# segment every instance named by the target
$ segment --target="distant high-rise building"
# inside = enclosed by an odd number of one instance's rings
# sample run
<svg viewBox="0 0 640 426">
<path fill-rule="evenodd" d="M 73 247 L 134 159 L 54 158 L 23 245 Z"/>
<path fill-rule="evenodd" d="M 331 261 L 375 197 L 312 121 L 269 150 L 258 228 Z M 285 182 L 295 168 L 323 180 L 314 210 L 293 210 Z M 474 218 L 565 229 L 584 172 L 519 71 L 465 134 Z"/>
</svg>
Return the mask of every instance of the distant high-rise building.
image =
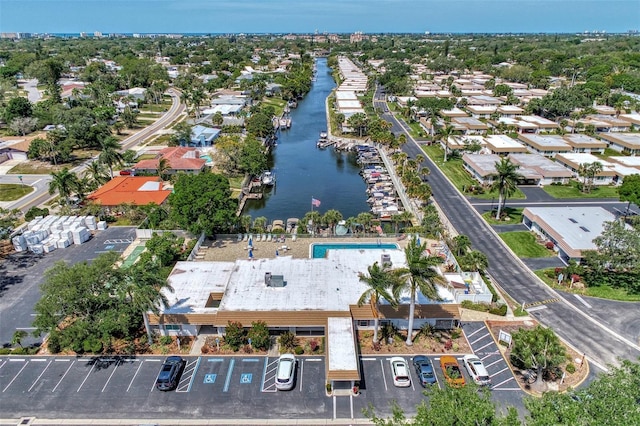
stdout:
<svg viewBox="0 0 640 426">
<path fill-rule="evenodd" d="M 103 36 L 102 32 L 98 31 L 95 31 L 93 34 L 94 37 L 97 38 L 102 38 Z"/>
<path fill-rule="evenodd" d="M 80 32 L 80 36 L 81 38 L 85 38 L 87 37 L 87 33 L 85 32 Z"/>
</svg>

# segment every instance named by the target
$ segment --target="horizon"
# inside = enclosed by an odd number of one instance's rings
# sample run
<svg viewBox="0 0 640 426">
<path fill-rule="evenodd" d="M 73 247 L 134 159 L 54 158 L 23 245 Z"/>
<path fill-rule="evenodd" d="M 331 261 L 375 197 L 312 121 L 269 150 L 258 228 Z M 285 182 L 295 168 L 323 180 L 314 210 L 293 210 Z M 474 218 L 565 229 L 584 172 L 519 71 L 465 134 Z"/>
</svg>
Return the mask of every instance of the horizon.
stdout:
<svg viewBox="0 0 640 426">
<path fill-rule="evenodd" d="M 640 26 L 640 11 L 637 0 L 352 0 L 326 0 L 322 5 L 310 0 L 275 0 L 267 3 L 256 0 L 129 0 L 64 0 L 53 2 L 45 0 L 2 0 L 0 23 L 3 32 L 15 32 L 45 34 L 72 34 L 101 32 L 107 34 L 292 34 L 333 33 L 346 34 L 356 32 L 371 34 L 511 34 L 554 34 L 599 33 L 623 34 L 638 30 Z"/>
</svg>

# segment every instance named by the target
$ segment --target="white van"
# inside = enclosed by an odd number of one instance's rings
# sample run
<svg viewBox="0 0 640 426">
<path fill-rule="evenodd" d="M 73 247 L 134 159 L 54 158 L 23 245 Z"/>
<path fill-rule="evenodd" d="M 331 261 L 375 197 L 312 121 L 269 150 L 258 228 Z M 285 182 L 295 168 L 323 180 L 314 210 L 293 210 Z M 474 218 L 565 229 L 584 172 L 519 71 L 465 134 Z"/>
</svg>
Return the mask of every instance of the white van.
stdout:
<svg viewBox="0 0 640 426">
<path fill-rule="evenodd" d="M 279 390 L 291 390 L 294 385 L 295 370 L 296 362 L 294 355 L 290 354 L 284 354 L 279 357 L 276 375 L 276 388 Z"/>
</svg>

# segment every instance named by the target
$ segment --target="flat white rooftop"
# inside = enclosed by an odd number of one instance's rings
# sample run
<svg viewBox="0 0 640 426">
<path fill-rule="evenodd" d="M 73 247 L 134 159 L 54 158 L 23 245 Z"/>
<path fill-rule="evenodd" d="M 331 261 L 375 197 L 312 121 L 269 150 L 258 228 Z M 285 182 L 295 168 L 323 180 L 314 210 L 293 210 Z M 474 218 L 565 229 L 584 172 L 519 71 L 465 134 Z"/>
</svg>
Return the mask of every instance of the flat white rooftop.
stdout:
<svg viewBox="0 0 640 426">
<path fill-rule="evenodd" d="M 358 359 L 356 351 L 354 330 L 353 329 L 353 319 L 350 317 L 330 317 L 327 321 L 328 363 L 328 368 L 330 372 L 345 371 L 358 371 Z"/>
<path fill-rule="evenodd" d="M 488 144 L 495 148 L 524 148 L 523 144 L 513 139 L 506 135 L 488 135 L 486 138 Z"/>
<path fill-rule="evenodd" d="M 214 312 L 218 309 L 205 307 L 211 293 L 225 291 L 229 278 L 233 271 L 235 262 L 197 262 L 181 261 L 176 264 L 168 279 L 168 284 L 173 288 L 173 292 L 163 289 L 163 293 L 168 299 L 168 307 L 162 311 L 166 314 L 175 314 L 198 313 Z"/>
</svg>

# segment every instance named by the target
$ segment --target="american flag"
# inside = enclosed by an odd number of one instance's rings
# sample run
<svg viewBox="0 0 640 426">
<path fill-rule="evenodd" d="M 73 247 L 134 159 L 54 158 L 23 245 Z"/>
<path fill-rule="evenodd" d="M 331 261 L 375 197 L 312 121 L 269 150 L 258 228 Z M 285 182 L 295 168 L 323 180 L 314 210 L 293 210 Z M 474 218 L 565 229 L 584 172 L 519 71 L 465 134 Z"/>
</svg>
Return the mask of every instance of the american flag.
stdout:
<svg viewBox="0 0 640 426">
<path fill-rule="evenodd" d="M 312 206 L 316 207 L 320 207 L 321 202 L 320 201 L 320 200 L 313 198 L 312 198 L 311 202 Z"/>
</svg>

